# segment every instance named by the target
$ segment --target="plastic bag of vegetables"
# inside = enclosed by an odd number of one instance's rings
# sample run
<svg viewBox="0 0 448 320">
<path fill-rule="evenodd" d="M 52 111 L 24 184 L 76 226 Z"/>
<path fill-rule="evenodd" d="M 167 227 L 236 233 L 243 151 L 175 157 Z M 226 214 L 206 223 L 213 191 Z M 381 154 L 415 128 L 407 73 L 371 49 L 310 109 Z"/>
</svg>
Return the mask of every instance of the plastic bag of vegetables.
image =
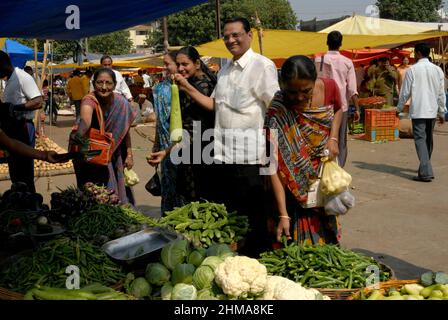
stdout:
<svg viewBox="0 0 448 320">
<path fill-rule="evenodd" d="M 124 167 L 125 185 L 128 186 L 133 186 L 139 183 L 139 179 L 138 176 L 134 170 L 125 168 Z"/>
<path fill-rule="evenodd" d="M 320 182 L 320 188 L 322 192 L 326 195 L 333 195 L 341 193 L 345 191 L 349 186 L 352 180 L 352 177 L 334 161 L 330 160 L 323 163 L 323 169 L 322 178 Z"/>
</svg>

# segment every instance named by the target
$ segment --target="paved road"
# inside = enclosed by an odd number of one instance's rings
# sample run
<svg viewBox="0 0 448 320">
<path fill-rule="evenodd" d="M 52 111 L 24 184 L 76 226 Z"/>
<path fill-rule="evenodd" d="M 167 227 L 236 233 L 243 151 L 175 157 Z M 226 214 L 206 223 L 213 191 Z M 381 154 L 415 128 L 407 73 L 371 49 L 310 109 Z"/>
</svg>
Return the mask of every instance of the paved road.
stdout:
<svg viewBox="0 0 448 320">
<path fill-rule="evenodd" d="M 415 182 L 410 179 L 417 173 L 418 161 L 412 139 L 404 139 L 400 141 L 378 144 L 353 139 L 349 140 L 349 156 L 346 168 L 353 176 L 353 191 L 357 200 L 356 207 L 342 218 L 343 237 L 342 246 L 370 254 L 391 267 L 399 279 L 412 279 L 427 270 L 437 271 L 441 270 L 448 271 L 448 124 L 437 128 L 435 136 L 435 150 L 433 156 L 433 163 L 436 179 L 430 183 Z M 144 190 L 144 183 L 154 174 L 154 169 L 147 164 L 145 158 L 152 144 L 146 136 L 151 136 L 155 130 L 151 127 L 137 128 L 141 135 L 133 127 L 132 134 L 136 170 L 142 182 L 133 188 L 138 207 L 151 215 L 156 216 L 160 214 L 160 198 L 153 197 Z M 75 178 L 73 174 L 48 178 L 38 178 L 36 184 L 38 192 L 42 193 L 47 204 L 50 194 L 69 185 L 75 185 Z M 67 146 L 69 130 L 74 119 L 70 117 L 60 117 L 59 127 L 47 128 L 47 134 L 62 147 Z M 0 181 L 0 192 L 9 189 L 10 181 Z"/>
</svg>

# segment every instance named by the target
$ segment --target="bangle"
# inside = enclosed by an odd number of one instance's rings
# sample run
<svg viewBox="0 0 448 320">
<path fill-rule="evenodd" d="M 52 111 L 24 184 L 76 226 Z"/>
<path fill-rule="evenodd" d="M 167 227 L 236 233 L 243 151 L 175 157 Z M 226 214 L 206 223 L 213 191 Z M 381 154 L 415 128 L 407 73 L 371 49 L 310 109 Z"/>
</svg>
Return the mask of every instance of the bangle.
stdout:
<svg viewBox="0 0 448 320">
<path fill-rule="evenodd" d="M 330 137 L 329 141 L 330 140 L 332 140 L 338 143 L 338 139 L 334 137 Z"/>
<path fill-rule="evenodd" d="M 290 220 L 292 219 L 288 216 L 286 215 L 281 215 L 277 217 L 282 218 L 284 218 Z"/>
</svg>

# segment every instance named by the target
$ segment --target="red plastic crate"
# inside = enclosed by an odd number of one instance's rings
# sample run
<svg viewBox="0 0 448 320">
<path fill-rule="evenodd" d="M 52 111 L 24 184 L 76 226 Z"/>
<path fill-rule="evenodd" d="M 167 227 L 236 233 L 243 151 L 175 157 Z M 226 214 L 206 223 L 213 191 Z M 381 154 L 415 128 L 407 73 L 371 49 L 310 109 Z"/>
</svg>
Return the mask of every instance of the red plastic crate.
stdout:
<svg viewBox="0 0 448 320">
<path fill-rule="evenodd" d="M 399 126 L 399 119 L 397 115 L 395 110 L 389 110 L 369 109 L 365 109 L 365 127 L 368 128 L 394 128 Z"/>
<path fill-rule="evenodd" d="M 380 141 L 395 141 L 400 140 L 399 137 L 399 128 L 397 127 L 385 128 L 380 128 L 376 127 L 378 128 L 366 128 L 366 133 L 365 131 L 364 139 L 371 142 Z"/>
</svg>

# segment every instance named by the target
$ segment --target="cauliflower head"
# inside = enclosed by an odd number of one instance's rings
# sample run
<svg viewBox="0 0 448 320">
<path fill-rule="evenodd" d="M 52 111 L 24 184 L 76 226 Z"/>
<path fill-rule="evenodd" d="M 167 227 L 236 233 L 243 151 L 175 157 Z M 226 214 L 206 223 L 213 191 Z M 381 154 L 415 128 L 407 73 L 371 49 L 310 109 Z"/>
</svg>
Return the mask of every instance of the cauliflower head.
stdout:
<svg viewBox="0 0 448 320">
<path fill-rule="evenodd" d="M 222 289 L 225 294 L 230 296 L 246 298 L 250 295 L 259 295 L 263 293 L 265 289 L 267 280 L 267 271 L 266 267 L 255 259 L 244 256 L 237 256 L 233 257 L 228 257 L 219 265 L 215 271 L 215 281 Z"/>
<path fill-rule="evenodd" d="M 318 290 L 312 289 L 305 289 L 302 285 L 291 280 L 283 277 L 275 276 L 267 276 L 267 282 L 266 289 L 262 298 L 264 300 L 322 300 L 330 300 L 330 298 L 326 296 L 322 296 Z"/>
</svg>

